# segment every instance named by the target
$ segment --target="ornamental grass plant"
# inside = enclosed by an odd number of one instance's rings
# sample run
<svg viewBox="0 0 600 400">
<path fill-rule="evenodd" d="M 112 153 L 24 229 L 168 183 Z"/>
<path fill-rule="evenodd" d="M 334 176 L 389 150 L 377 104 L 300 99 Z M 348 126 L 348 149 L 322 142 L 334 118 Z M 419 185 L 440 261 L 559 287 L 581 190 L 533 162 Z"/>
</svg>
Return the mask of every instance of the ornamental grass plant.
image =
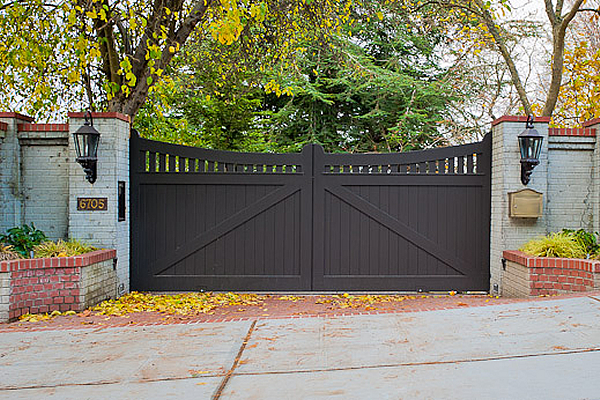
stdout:
<svg viewBox="0 0 600 400">
<path fill-rule="evenodd" d="M 20 259 L 22 257 L 21 256 L 18 252 L 14 251 L 13 246 L 0 243 L 0 261 L 4 261 Z"/>
<path fill-rule="evenodd" d="M 64 241 L 59 239 L 57 242 L 49 241 L 45 241 L 34 247 L 33 250 L 36 258 L 66 257 L 69 257 L 79 255 L 97 250 L 96 248 L 75 239 L 69 239 L 68 241 Z"/>
<path fill-rule="evenodd" d="M 562 232 L 552 233 L 548 235 L 533 239 L 523 245 L 519 250 L 532 256 L 539 257 L 577 258 L 583 259 L 587 258 L 587 254 L 585 245 L 577 237 L 573 232 Z"/>
</svg>

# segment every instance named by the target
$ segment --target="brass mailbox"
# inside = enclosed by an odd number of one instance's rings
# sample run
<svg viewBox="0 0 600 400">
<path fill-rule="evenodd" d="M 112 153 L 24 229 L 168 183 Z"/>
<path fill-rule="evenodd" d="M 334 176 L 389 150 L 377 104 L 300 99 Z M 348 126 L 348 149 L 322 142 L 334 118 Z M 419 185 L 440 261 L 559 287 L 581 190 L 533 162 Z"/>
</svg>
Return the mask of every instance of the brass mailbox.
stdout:
<svg viewBox="0 0 600 400">
<path fill-rule="evenodd" d="M 509 193 L 509 216 L 516 218 L 537 218 L 542 216 L 543 206 L 543 194 L 530 189 L 524 189 L 516 192 Z"/>
</svg>

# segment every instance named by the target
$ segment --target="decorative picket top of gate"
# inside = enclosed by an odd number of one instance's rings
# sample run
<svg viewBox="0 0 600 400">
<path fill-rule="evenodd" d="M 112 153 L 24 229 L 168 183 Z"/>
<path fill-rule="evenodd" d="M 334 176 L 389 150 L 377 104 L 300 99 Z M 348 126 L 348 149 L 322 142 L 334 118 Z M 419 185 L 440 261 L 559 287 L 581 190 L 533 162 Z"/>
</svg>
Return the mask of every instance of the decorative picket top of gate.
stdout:
<svg viewBox="0 0 600 400">
<path fill-rule="evenodd" d="M 263 154 L 216 151 L 169 144 L 131 137 L 132 263 L 131 286 L 139 290 L 385 290 L 487 290 L 489 278 L 490 168 L 491 141 L 488 134 L 482 143 L 406 153 L 374 154 L 326 154 L 320 145 L 307 145 L 300 154 Z"/>
</svg>

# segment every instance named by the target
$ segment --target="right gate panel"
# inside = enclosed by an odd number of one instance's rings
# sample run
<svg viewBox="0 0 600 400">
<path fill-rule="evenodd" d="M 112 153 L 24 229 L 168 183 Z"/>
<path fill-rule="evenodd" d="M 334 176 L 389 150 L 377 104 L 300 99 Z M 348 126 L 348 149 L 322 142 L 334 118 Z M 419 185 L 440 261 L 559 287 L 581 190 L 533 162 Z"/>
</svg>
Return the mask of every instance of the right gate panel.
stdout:
<svg viewBox="0 0 600 400">
<path fill-rule="evenodd" d="M 490 165 L 490 137 L 486 138 L 483 142 L 462 146 L 401 154 L 347 155 L 324 154 L 319 147 L 315 148 L 314 175 L 313 290 L 488 290 L 489 281 Z"/>
</svg>

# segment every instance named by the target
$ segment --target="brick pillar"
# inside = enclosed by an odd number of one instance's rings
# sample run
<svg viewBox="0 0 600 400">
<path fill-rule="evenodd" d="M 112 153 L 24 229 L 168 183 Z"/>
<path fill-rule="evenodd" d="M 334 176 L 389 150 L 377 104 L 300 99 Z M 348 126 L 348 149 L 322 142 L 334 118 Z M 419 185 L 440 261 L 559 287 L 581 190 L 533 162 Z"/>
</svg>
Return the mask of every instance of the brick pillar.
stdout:
<svg viewBox="0 0 600 400">
<path fill-rule="evenodd" d="M 583 128 L 594 129 L 596 139 L 593 157 L 592 174 L 593 201 L 592 202 L 592 224 L 594 232 L 600 232 L 600 159 L 600 117 L 583 123 Z"/>
<path fill-rule="evenodd" d="M 32 122 L 33 118 L 12 112 L 0 112 L 0 234 L 2 234 L 8 229 L 30 221 L 23 221 L 23 204 L 21 170 L 21 154 L 18 137 L 18 125 Z"/>
<path fill-rule="evenodd" d="M 69 113 L 69 158 L 74 161 L 70 163 L 69 174 L 69 237 L 83 240 L 98 247 L 116 249 L 118 261 L 117 266 L 117 275 L 120 294 L 129 291 L 129 245 L 130 229 L 129 206 L 129 145 L 130 127 L 129 116 L 117 113 L 93 113 L 93 119 L 94 127 L 101 133 L 98 151 L 97 181 L 92 185 L 85 178 L 85 174 L 81 166 L 75 162 L 76 154 L 72 134 L 84 124 L 83 113 Z M 91 198 L 106 198 L 108 202 L 107 211 L 78 211 L 77 206 L 77 199 L 82 197 Z M 125 207 L 126 213 L 124 221 L 119 221 L 118 214 L 118 181 L 125 182 Z"/>
<path fill-rule="evenodd" d="M 505 116 L 495 120 L 492 124 L 492 170 L 490 264 L 490 293 L 501 294 L 503 277 L 502 254 L 503 250 L 514 250 L 533 237 L 546 234 L 547 225 L 546 210 L 547 193 L 548 127 L 549 118 L 536 118 L 535 123 L 535 128 L 544 138 L 540 159 L 540 163 L 533 171 L 529 184 L 525 187 L 520 181 L 520 155 L 517 137 L 525 128 L 527 117 Z M 529 188 L 544 194 L 544 214 L 541 218 L 535 219 L 509 218 L 508 194 L 525 188 Z"/>
</svg>

